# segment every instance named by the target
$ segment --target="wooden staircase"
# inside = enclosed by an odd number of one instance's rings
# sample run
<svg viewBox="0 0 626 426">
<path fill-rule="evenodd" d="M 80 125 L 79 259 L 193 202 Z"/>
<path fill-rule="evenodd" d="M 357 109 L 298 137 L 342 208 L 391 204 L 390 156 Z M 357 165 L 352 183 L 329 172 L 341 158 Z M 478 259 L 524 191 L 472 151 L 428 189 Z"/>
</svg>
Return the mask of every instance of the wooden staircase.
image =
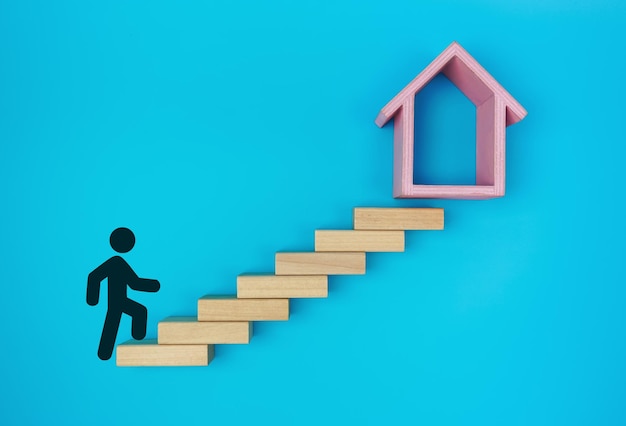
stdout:
<svg viewBox="0 0 626 426">
<path fill-rule="evenodd" d="M 430 208 L 354 208 L 354 230 L 316 230 L 315 235 L 315 252 L 305 253 L 276 253 L 274 275 L 242 275 L 237 278 L 237 297 L 209 296 L 198 299 L 197 317 L 170 317 L 158 323 L 158 340 L 130 341 L 117 346 L 117 366 L 207 366 L 214 357 L 214 344 L 248 344 L 252 336 L 252 322 L 257 321 L 283 321 L 289 319 L 289 298 L 323 298 L 328 296 L 328 275 L 365 274 L 366 252 L 404 252 L 404 230 L 442 230 L 444 226 L 444 209 Z"/>
</svg>

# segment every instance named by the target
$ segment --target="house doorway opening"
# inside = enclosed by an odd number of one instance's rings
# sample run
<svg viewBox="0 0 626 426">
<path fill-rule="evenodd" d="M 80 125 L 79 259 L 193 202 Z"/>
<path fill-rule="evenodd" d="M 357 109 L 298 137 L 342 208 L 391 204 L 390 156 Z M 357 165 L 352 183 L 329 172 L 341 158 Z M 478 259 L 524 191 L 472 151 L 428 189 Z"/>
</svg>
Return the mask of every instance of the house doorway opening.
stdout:
<svg viewBox="0 0 626 426">
<path fill-rule="evenodd" d="M 439 74 L 427 85 L 415 95 L 414 136 L 414 160 L 413 181 L 414 185 L 476 185 L 476 107 L 444 74 Z"/>
</svg>

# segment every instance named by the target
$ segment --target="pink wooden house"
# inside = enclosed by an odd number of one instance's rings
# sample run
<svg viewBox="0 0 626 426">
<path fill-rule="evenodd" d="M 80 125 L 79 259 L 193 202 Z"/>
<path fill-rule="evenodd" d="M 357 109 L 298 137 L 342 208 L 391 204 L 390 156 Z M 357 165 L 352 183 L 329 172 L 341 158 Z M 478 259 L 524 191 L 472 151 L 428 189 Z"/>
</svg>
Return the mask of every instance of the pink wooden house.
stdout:
<svg viewBox="0 0 626 426">
<path fill-rule="evenodd" d="M 503 196 L 505 192 L 505 149 L 506 127 L 523 119 L 527 114 L 526 110 L 464 49 L 454 41 L 429 65 L 382 109 L 375 121 L 379 127 L 384 126 L 390 119 L 394 118 L 394 165 L 393 194 L 395 198 L 443 198 L 484 199 Z M 415 94 L 424 88 L 438 73 L 442 73 L 466 95 L 476 107 L 476 185 L 416 185 L 413 181 L 414 157 L 414 104 Z"/>
</svg>

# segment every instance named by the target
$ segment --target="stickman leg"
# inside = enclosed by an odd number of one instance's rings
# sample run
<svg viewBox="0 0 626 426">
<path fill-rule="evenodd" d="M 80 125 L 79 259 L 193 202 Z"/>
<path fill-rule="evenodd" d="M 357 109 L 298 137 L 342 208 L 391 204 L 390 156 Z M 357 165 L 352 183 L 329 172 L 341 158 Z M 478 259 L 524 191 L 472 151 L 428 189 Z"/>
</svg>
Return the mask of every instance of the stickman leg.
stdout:
<svg viewBox="0 0 626 426">
<path fill-rule="evenodd" d="M 98 353 L 99 359 L 106 360 L 110 359 L 113 351 L 122 313 L 121 311 L 108 311 L 106 317 L 99 346 Z"/>
<path fill-rule="evenodd" d="M 123 308 L 124 312 L 132 317 L 132 335 L 134 339 L 138 340 L 142 340 L 146 335 L 147 319 L 147 309 L 142 305 L 129 299 L 124 302 Z"/>
</svg>

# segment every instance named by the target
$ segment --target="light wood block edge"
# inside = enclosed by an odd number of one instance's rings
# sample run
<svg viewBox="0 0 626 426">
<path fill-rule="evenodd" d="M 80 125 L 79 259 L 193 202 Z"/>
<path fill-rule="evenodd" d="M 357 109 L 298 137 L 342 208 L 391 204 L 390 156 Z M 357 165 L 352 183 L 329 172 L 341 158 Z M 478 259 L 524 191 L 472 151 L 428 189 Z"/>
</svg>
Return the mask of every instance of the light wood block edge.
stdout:
<svg viewBox="0 0 626 426">
<path fill-rule="evenodd" d="M 116 353 L 116 365 L 121 367 L 140 366 L 149 366 L 153 367 L 162 366 L 208 366 L 214 357 L 214 345 L 158 345 L 156 340 L 151 340 L 139 341 L 131 340 L 117 346 Z"/>
<path fill-rule="evenodd" d="M 247 299 L 232 297 L 219 297 L 212 295 L 208 295 L 198 299 L 198 322 L 210 321 L 214 322 L 219 321 L 285 321 L 289 319 L 289 299 Z"/>
<path fill-rule="evenodd" d="M 401 230 L 384 231 L 376 230 L 315 230 L 315 252 L 403 252 L 405 248 L 405 233 Z"/>
<path fill-rule="evenodd" d="M 444 230 L 444 209 L 440 208 L 370 208 L 358 207 L 354 209 L 354 230 Z"/>
<path fill-rule="evenodd" d="M 241 275 L 237 277 L 237 297 L 246 299 L 263 298 L 326 298 L 328 295 L 328 275 L 300 275 L 296 276 L 286 275 Z"/>
<path fill-rule="evenodd" d="M 196 317 L 170 317 L 158 323 L 158 345 L 165 345 L 178 344 L 186 345 L 233 344 L 248 344 L 252 336 L 252 321 L 217 321 L 211 322 L 205 321 L 199 322 Z"/>
<path fill-rule="evenodd" d="M 284 252 L 280 253 L 276 253 L 275 262 L 275 271 L 276 275 L 360 275 L 365 274 L 366 268 L 366 257 L 364 252 L 305 252 L 299 253 Z"/>
</svg>

